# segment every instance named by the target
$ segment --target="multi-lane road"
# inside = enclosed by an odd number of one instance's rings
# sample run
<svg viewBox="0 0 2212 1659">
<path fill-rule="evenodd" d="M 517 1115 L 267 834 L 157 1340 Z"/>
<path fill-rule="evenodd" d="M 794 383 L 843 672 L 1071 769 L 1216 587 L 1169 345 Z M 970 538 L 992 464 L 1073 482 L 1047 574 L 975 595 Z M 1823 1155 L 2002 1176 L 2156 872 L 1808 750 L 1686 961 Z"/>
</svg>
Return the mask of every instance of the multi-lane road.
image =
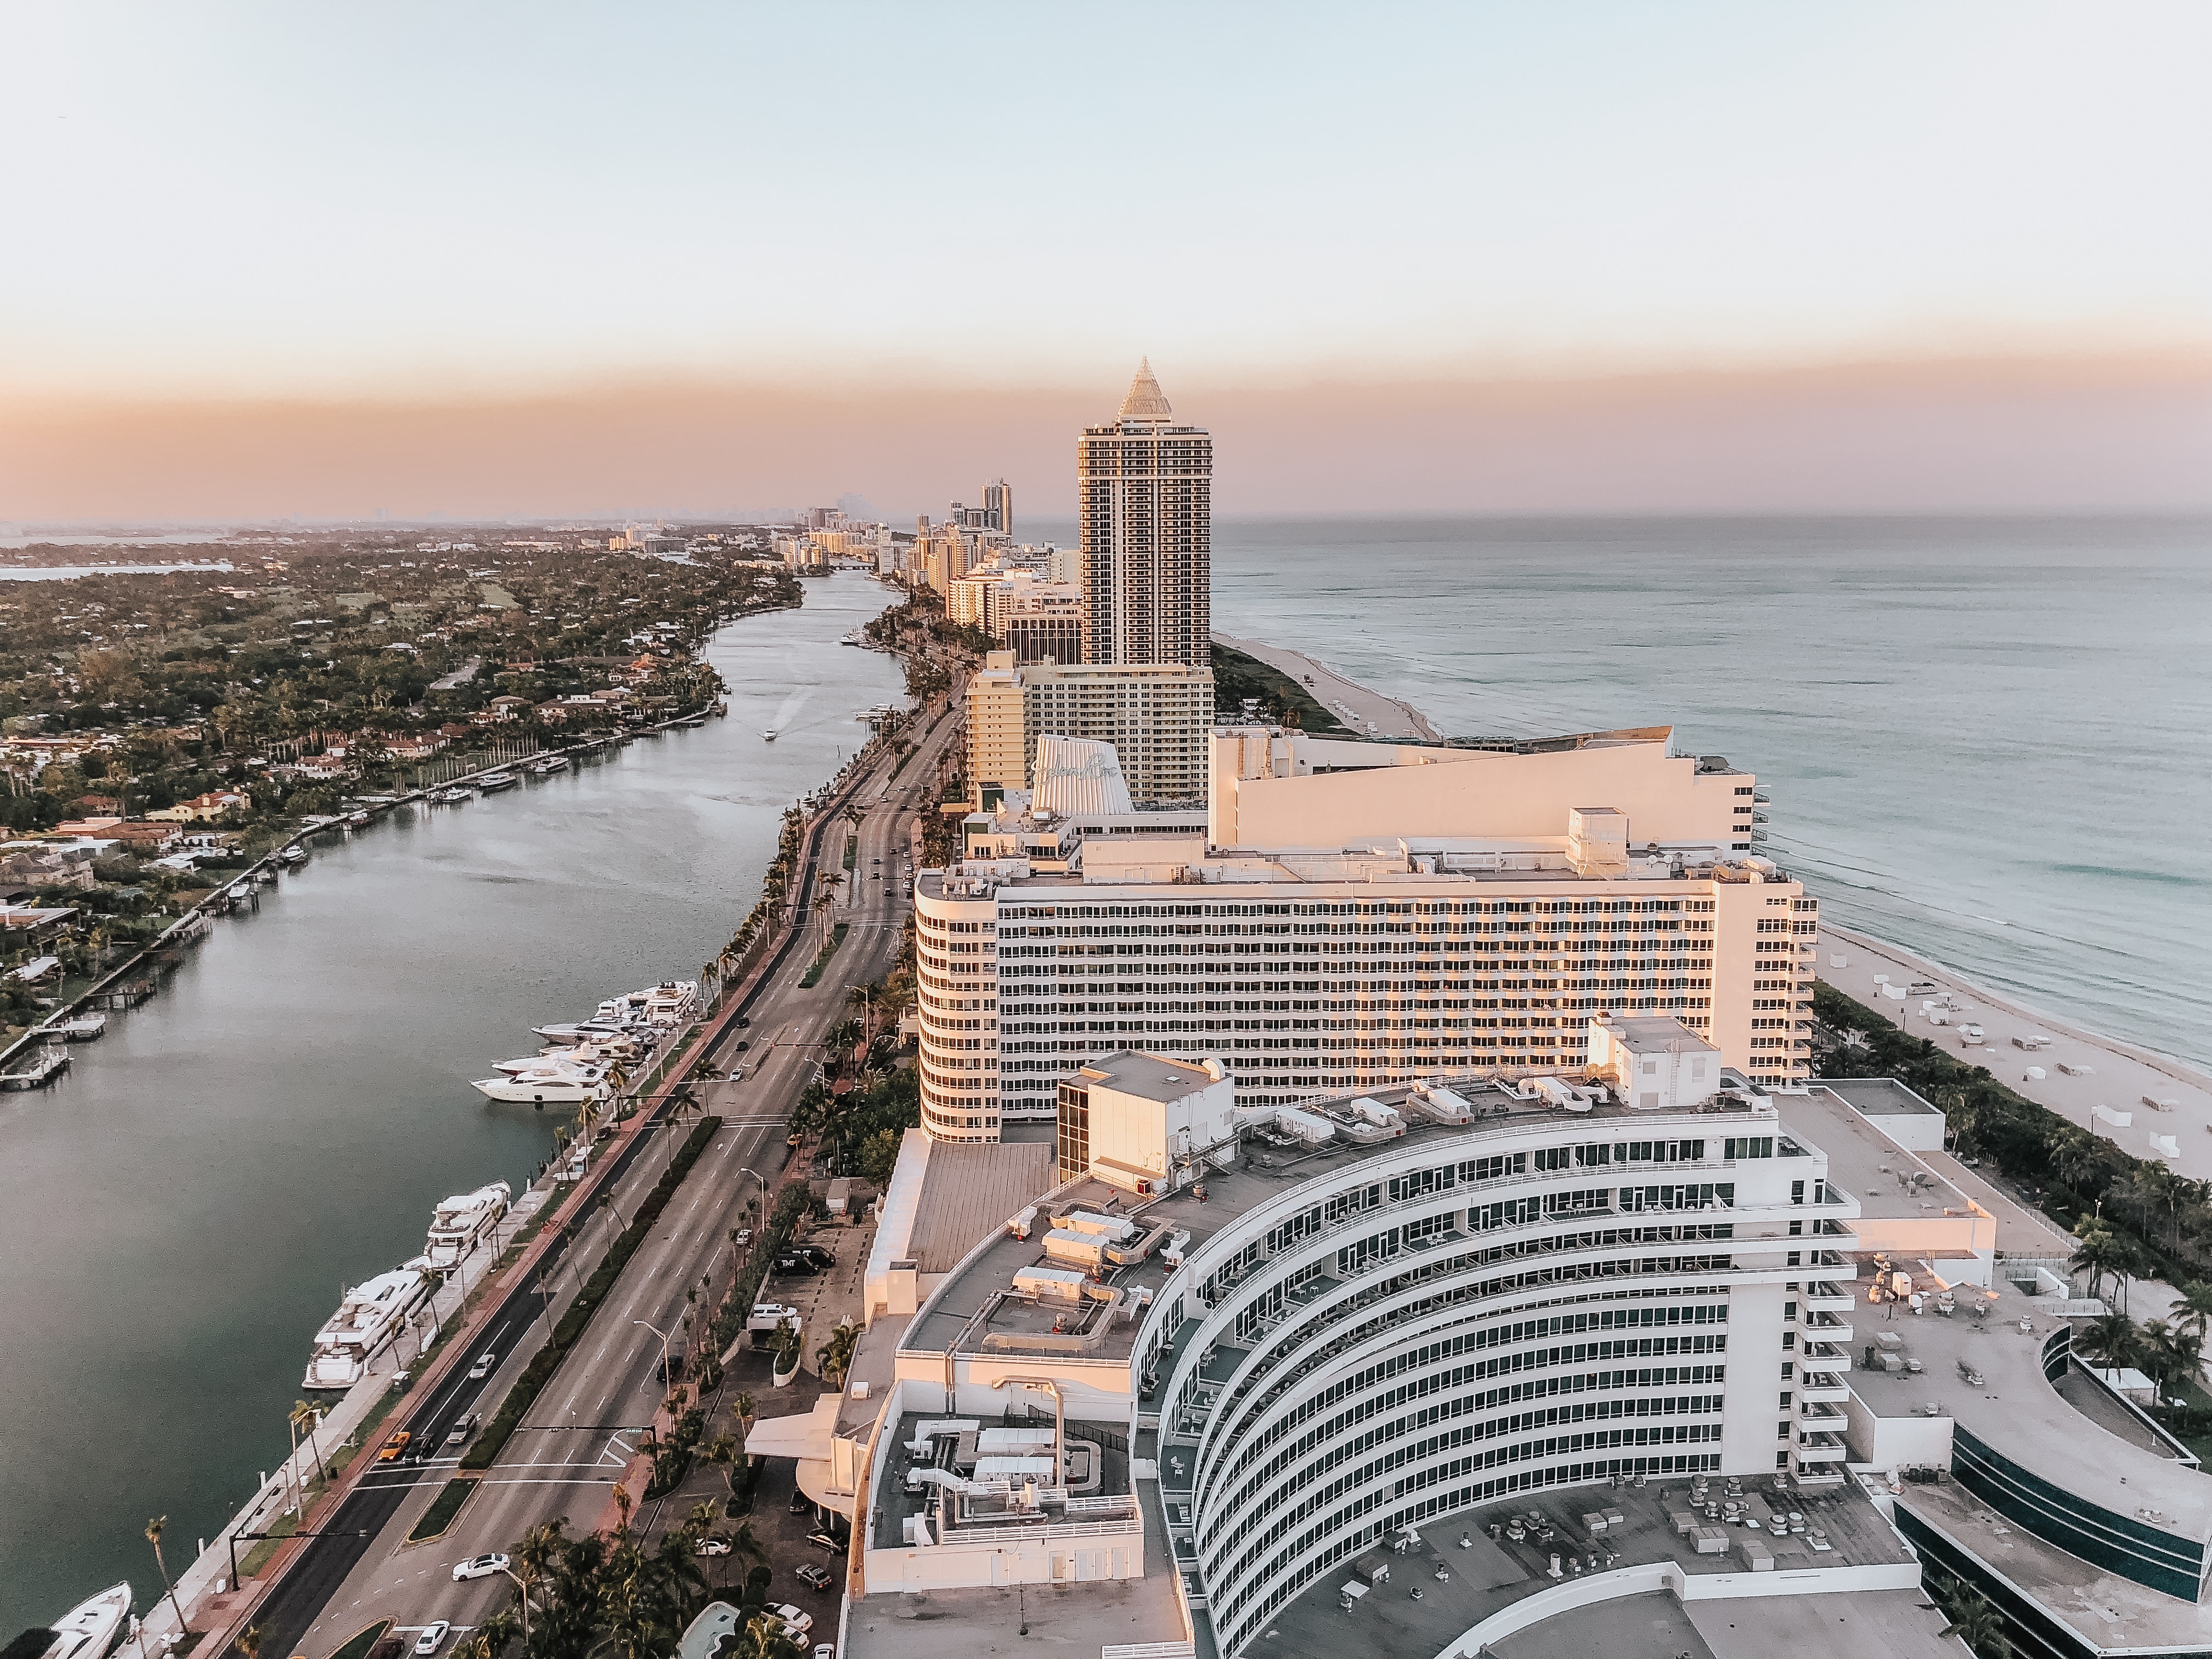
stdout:
<svg viewBox="0 0 2212 1659">
<path fill-rule="evenodd" d="M 453 1564 L 480 1553 L 508 1550 L 534 1524 L 563 1516 L 577 1532 L 593 1525 L 665 1391 L 657 1376 L 661 1331 L 679 1338 L 687 1290 L 723 1274 L 747 1200 L 775 1189 L 788 1153 L 785 1121 L 799 1091 L 817 1076 L 820 1042 L 847 1010 L 847 988 L 879 978 L 895 961 L 909 899 L 908 826 L 916 811 L 931 810 L 939 758 L 960 726 L 943 706 L 894 782 L 890 757 L 879 758 L 843 798 L 861 813 L 855 860 L 832 904 L 849 933 L 818 983 L 807 989 L 799 981 L 820 945 L 821 928 L 805 925 L 706 1058 L 708 1069 L 740 1074 L 697 1087 L 704 1109 L 725 1121 L 585 1331 L 442 1539 L 410 1547 L 404 1538 L 456 1468 L 459 1450 L 443 1444 L 456 1421 L 492 1412 L 544 1340 L 550 1324 L 659 1176 L 689 1126 L 658 1120 L 625 1147 L 605 1187 L 613 1206 L 594 1205 L 532 1275 L 507 1291 L 471 1335 L 462 1363 L 403 1419 L 424 1461 L 374 1467 L 325 1522 L 254 1616 L 265 1652 L 321 1659 L 370 1623 L 388 1619 L 403 1630 L 442 1620 L 465 1629 L 507 1602 L 512 1587 L 503 1577 L 453 1583 Z M 814 851 L 822 872 L 841 871 L 850 823 L 841 813 L 823 825 Z M 466 1373 L 487 1353 L 495 1362 L 487 1377 L 471 1381 Z"/>
</svg>

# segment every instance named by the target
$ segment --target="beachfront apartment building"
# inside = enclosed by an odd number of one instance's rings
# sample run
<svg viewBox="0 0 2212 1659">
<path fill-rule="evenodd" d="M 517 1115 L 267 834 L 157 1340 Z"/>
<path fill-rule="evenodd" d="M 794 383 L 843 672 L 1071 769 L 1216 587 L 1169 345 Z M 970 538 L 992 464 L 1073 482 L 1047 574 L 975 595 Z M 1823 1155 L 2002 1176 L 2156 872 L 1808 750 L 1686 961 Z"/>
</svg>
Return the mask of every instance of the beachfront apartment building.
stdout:
<svg viewBox="0 0 2212 1659">
<path fill-rule="evenodd" d="M 1167 665 L 1116 666 L 1036 663 L 1021 665 L 1012 650 L 988 653 L 984 666 L 970 676 L 966 696 L 968 732 L 967 772 L 971 801 L 979 808 L 1032 785 L 1038 738 L 1048 735 L 1099 742 L 1113 746 L 1132 799 L 1139 806 L 1197 805 L 1206 796 L 1213 690 L 1211 671 Z"/>
<path fill-rule="evenodd" d="M 1172 664 L 1204 671 L 1211 663 L 1210 621 L 1211 437 L 1204 428 L 1178 423 L 1147 362 L 1141 365 L 1113 423 L 1085 428 L 1079 442 L 1079 576 L 1084 604 L 1085 662 L 1107 665 Z"/>
<path fill-rule="evenodd" d="M 1094 1055 L 1124 1046 L 1223 1060 L 1243 1106 L 1286 1106 L 1313 1096 L 1436 1077 L 1583 1071 L 1590 1064 L 1592 1022 L 1604 1016 L 1671 1016 L 1760 1088 L 1790 1088 L 1809 1077 L 1817 901 L 1775 865 L 1753 855 L 1737 811 L 1754 781 L 1719 758 L 1670 756 L 1668 727 L 1597 733 L 1486 750 L 1326 741 L 1267 726 L 1228 726 L 1212 732 L 1207 811 L 1133 815 L 1077 836 L 1025 804 L 1018 820 L 975 824 L 963 858 L 917 878 L 922 1126 L 947 1141 L 995 1142 L 1006 1124 L 1053 1117 L 1060 1079 Z M 970 726 L 1003 732 L 997 764 L 1012 788 L 1011 691 L 999 691 L 1004 713 Z M 998 668 L 1002 688 L 1034 671 Z"/>
</svg>

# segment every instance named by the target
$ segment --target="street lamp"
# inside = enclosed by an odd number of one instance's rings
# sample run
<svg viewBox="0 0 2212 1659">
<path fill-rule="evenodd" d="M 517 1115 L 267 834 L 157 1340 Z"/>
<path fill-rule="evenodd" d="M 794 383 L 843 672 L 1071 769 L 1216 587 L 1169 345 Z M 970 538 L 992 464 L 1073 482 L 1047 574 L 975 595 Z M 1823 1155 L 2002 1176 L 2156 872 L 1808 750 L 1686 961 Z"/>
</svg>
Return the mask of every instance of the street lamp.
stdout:
<svg viewBox="0 0 2212 1659">
<path fill-rule="evenodd" d="M 643 1327 L 653 1332 L 661 1340 L 663 1366 L 660 1381 L 664 1389 L 672 1386 L 673 1379 L 669 1362 L 668 1337 L 655 1326 L 643 1320 L 635 1320 L 633 1324 Z"/>
</svg>

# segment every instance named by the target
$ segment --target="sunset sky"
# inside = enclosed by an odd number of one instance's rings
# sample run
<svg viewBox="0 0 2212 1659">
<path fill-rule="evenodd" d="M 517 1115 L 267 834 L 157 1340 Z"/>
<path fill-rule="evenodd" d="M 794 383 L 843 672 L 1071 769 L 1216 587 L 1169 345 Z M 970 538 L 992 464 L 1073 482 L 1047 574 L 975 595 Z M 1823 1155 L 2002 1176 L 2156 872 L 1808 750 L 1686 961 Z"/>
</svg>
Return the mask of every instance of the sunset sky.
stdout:
<svg viewBox="0 0 2212 1659">
<path fill-rule="evenodd" d="M 605 513 L 796 504 L 855 491 L 889 512 L 936 511 L 1002 471 L 1036 513 L 1071 511 L 1073 425 L 1109 415 L 1143 353 L 1181 411 L 1216 431 L 1222 511 L 2060 508 L 2212 506 L 2212 17 L 2202 4 L 1208 6 L 39 6 L 1 5 L 0 520 Z"/>
</svg>

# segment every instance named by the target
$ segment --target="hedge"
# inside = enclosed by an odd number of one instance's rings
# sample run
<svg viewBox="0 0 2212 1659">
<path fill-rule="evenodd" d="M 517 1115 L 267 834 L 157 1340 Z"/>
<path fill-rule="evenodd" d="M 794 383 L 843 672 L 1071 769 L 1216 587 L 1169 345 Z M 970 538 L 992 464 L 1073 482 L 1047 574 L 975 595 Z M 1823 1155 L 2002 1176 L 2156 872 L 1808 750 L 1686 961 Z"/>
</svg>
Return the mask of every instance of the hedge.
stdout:
<svg viewBox="0 0 2212 1659">
<path fill-rule="evenodd" d="M 617 1237 L 556 1325 L 551 1336 L 511 1387 L 497 1413 L 485 1426 L 460 1460 L 460 1469 L 484 1470 L 491 1465 L 565 1355 L 582 1333 L 635 1249 L 644 1240 L 688 1172 L 723 1124 L 719 1116 L 702 1120 L 672 1158 L 668 1168 L 640 1206 L 635 1219 Z"/>
</svg>

